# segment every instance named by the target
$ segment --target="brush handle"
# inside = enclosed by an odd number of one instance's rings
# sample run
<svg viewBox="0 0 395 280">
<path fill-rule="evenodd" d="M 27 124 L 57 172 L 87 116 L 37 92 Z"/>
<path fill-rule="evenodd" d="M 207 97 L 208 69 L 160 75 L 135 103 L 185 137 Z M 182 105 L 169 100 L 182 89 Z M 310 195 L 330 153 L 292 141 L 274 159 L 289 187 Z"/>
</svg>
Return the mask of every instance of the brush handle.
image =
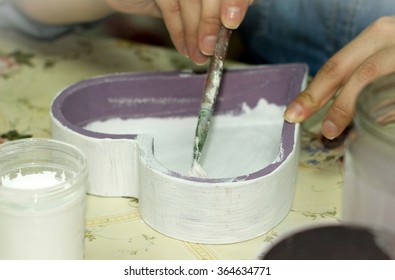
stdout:
<svg viewBox="0 0 395 280">
<path fill-rule="evenodd" d="M 232 31 L 222 25 L 221 25 L 215 49 L 209 66 L 206 83 L 202 100 L 195 136 L 195 141 L 193 155 L 194 162 L 193 165 L 199 162 L 205 141 L 210 127 L 210 123 L 214 110 L 216 100 L 219 90 L 223 73 L 224 63 L 226 56 L 229 42 Z"/>
</svg>

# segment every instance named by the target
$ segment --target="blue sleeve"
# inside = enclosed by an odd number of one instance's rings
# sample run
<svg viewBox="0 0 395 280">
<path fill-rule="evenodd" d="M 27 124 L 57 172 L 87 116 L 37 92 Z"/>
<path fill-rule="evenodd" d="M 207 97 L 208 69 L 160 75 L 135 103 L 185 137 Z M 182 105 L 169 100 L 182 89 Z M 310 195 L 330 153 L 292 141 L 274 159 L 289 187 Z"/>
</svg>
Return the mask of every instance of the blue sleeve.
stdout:
<svg viewBox="0 0 395 280">
<path fill-rule="evenodd" d="M 25 34 L 38 38 L 44 39 L 48 39 L 56 37 L 65 33 L 71 30 L 75 27 L 81 25 L 48 25 L 40 23 L 30 19 L 26 16 L 20 11 L 8 0 L 0 0 L 0 28 L 14 29 Z"/>
</svg>

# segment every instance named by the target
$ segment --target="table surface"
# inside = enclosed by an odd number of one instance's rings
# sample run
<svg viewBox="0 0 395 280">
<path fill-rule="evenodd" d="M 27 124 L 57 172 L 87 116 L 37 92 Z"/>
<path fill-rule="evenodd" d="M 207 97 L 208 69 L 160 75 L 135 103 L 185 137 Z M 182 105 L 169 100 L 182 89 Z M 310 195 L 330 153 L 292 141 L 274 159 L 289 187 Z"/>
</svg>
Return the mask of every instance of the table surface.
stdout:
<svg viewBox="0 0 395 280">
<path fill-rule="evenodd" d="M 329 224 L 339 223 L 341 208 L 341 193 L 343 182 L 343 145 L 333 149 L 328 149 L 323 146 L 319 129 L 320 113 L 302 126 L 302 142 L 295 198 L 291 211 L 281 223 L 260 237 L 240 243 L 224 245 L 213 245 L 195 244 L 172 239 L 157 232 L 144 223 L 139 216 L 138 200 L 131 198 L 110 198 L 87 195 L 85 259 L 157 259 L 216 259 L 231 260 L 256 259 L 260 254 L 291 233 L 307 227 Z M 83 79 L 99 75 L 120 72 L 143 72 L 164 71 L 197 68 L 190 61 L 171 49 L 143 44 L 100 35 L 94 32 L 74 33 L 52 41 L 36 41 L 9 31 L 0 30 L 0 135 L 0 143 L 20 137 L 50 137 L 50 124 L 49 109 L 53 98 L 63 88 Z M 228 62 L 229 68 L 238 63 Z"/>
</svg>

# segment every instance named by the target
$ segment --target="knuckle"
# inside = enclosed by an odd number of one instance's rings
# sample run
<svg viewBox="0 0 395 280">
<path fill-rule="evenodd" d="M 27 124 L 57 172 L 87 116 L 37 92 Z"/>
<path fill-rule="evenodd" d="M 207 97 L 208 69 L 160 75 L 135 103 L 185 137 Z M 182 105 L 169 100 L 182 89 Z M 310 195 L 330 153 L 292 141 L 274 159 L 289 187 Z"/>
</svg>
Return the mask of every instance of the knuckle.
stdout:
<svg viewBox="0 0 395 280">
<path fill-rule="evenodd" d="M 175 45 L 181 44 L 180 45 L 185 43 L 186 37 L 184 31 L 185 30 L 179 30 L 175 31 L 172 31 L 170 34 L 171 38 Z"/>
<path fill-rule="evenodd" d="M 381 72 L 379 63 L 371 59 L 372 60 L 368 60 L 362 64 L 361 65 L 357 71 L 356 76 L 358 80 L 365 83 L 370 81 L 379 76 Z"/>
<path fill-rule="evenodd" d="M 349 111 L 343 104 L 336 102 L 334 102 L 331 106 L 329 112 L 329 114 L 333 116 L 335 119 L 339 120 L 343 121 L 341 122 L 348 121 L 352 116 L 352 112 Z"/>
<path fill-rule="evenodd" d="M 316 99 L 314 95 L 309 91 L 303 91 L 299 96 L 299 100 L 301 100 L 303 104 L 313 110 L 319 109 L 321 106 L 320 102 Z"/>
<path fill-rule="evenodd" d="M 374 33 L 388 32 L 388 30 L 393 30 L 395 27 L 395 17 L 393 16 L 382 16 L 373 22 L 370 26 L 370 30 Z"/>
<path fill-rule="evenodd" d="M 332 58 L 331 58 L 326 62 L 324 64 L 320 70 L 317 74 L 323 77 L 333 79 L 331 80 L 340 78 L 341 74 L 340 76 L 339 64 L 338 61 Z"/>
<path fill-rule="evenodd" d="M 169 2 L 167 6 L 166 5 L 168 13 L 172 14 L 176 14 L 181 12 L 181 8 L 178 0 L 173 0 L 169 1 Z"/>
<path fill-rule="evenodd" d="M 201 23 L 205 25 L 212 26 L 219 26 L 221 23 L 221 18 L 220 20 L 219 16 L 210 16 L 206 15 L 208 16 L 203 16 L 201 19 Z"/>
</svg>

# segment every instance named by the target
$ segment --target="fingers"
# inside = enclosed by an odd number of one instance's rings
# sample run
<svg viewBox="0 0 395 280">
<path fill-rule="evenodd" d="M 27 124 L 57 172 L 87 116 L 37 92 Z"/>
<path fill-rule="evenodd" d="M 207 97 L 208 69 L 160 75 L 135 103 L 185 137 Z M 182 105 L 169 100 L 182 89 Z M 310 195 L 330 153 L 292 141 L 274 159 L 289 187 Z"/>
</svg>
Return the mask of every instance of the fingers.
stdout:
<svg viewBox="0 0 395 280">
<path fill-rule="evenodd" d="M 206 62 L 209 56 L 213 54 L 217 38 L 217 34 L 222 20 L 225 26 L 234 29 L 238 27 L 242 21 L 245 15 L 249 5 L 254 1 L 250 0 L 157 0 L 156 2 L 160 9 L 166 25 L 174 45 L 179 52 L 188 56 L 193 61 L 198 64 L 202 64 Z"/>
<path fill-rule="evenodd" d="M 393 71 L 395 71 L 395 47 L 389 47 L 389 48 L 378 51 L 364 61 L 354 72 L 328 110 L 322 124 L 322 134 L 329 139 L 332 139 L 338 136 L 347 126 L 351 122 L 355 109 L 355 102 L 360 91 L 368 84 L 377 78 Z"/>
<path fill-rule="evenodd" d="M 155 16 L 161 16 L 164 20 L 172 41 L 176 49 L 182 54 L 190 57 L 191 60 L 198 64 L 203 64 L 213 52 L 216 43 L 217 35 L 221 22 L 227 27 L 233 29 L 237 28 L 243 19 L 249 6 L 254 0 L 138 0 L 106 0 L 106 2 L 113 10 L 125 13 Z"/>
<path fill-rule="evenodd" d="M 244 18 L 248 8 L 252 4 L 253 0 L 224 0 L 220 1 L 206 0 L 202 0 L 203 4 L 198 36 L 199 40 L 199 48 L 204 55 L 212 55 L 214 50 L 218 32 L 221 22 L 229 29 L 236 29 L 241 23 Z"/>
<path fill-rule="evenodd" d="M 207 61 L 208 57 L 200 51 L 198 40 L 199 27 L 201 18 L 202 8 L 202 0 L 156 0 L 157 4 L 161 10 L 163 18 L 170 35 L 172 41 L 177 50 L 182 54 L 189 57 L 193 61 L 198 64 L 203 64 Z M 217 1 L 211 1 L 216 5 Z"/>
<path fill-rule="evenodd" d="M 201 20 L 199 26 L 198 40 L 199 44 L 199 48 L 204 55 L 208 56 L 212 55 L 214 50 L 221 22 L 220 14 L 221 12 L 221 6 L 219 5 L 220 1 L 204 0 L 202 2 L 203 5 L 202 8 Z"/>
<path fill-rule="evenodd" d="M 198 64 L 202 64 L 206 62 L 209 56 L 213 54 L 221 22 L 227 27 L 233 29 L 237 28 L 242 21 L 247 11 L 248 7 L 253 1 L 251 0 L 197 0 L 183 0 L 178 2 L 180 3 L 185 33 L 185 39 L 188 50 L 188 55 L 192 61 Z"/>
<path fill-rule="evenodd" d="M 376 78 L 390 72 L 395 70 L 394 62 L 395 40 L 387 34 L 395 33 L 395 18 L 386 17 L 377 21 L 369 27 L 351 42 L 332 57 L 320 70 L 309 85 L 288 107 L 284 115 L 285 119 L 290 122 L 302 122 L 325 105 L 330 100 L 337 94 L 336 98 L 324 118 L 322 126 L 322 132 L 325 137 L 332 139 L 338 136 L 345 128 L 353 117 L 355 101 L 358 94 L 363 87 Z"/>
<path fill-rule="evenodd" d="M 236 29 L 241 23 L 244 18 L 248 8 L 253 2 L 252 0 L 223 0 L 221 4 L 221 20 L 225 27 L 229 28 L 230 29 Z"/>
<path fill-rule="evenodd" d="M 186 44 L 186 40 L 183 19 L 181 13 L 181 8 L 178 0 L 156 0 L 157 4 L 161 12 L 164 21 L 173 43 L 178 52 L 186 56 L 188 55 L 188 49 Z"/>
<path fill-rule="evenodd" d="M 181 9 L 181 14 L 183 22 L 184 30 L 185 42 L 188 53 L 189 58 L 193 61 L 198 64 L 203 64 L 207 61 L 208 57 L 202 53 L 198 47 L 198 35 L 201 17 L 202 9 L 202 0 L 180 0 L 179 2 Z"/>
</svg>

